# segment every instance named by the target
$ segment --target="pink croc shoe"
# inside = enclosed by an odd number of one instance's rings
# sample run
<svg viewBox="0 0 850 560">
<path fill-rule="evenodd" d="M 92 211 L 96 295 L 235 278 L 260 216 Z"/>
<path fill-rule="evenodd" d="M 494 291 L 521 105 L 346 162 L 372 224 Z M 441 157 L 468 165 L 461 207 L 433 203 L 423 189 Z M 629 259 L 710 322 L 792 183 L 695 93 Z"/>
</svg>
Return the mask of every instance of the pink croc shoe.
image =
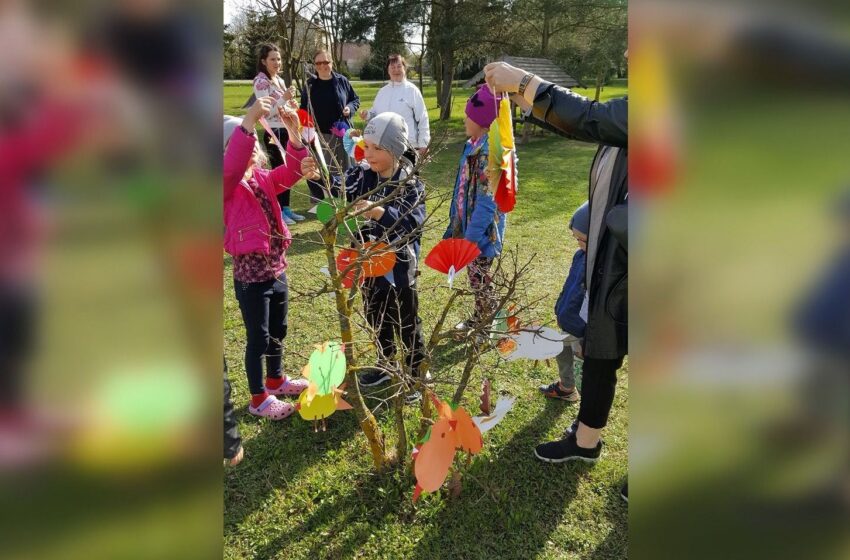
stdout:
<svg viewBox="0 0 850 560">
<path fill-rule="evenodd" d="M 310 382 L 306 379 L 292 379 L 287 376 L 282 384 L 278 388 L 274 389 L 267 386 L 264 389 L 271 395 L 294 396 L 299 396 L 308 386 Z"/>
<path fill-rule="evenodd" d="M 266 417 L 272 420 L 281 420 L 286 418 L 295 412 L 295 407 L 290 403 L 279 401 L 274 395 L 270 395 L 257 407 L 249 405 L 248 410 L 250 414 L 261 417 Z"/>
</svg>

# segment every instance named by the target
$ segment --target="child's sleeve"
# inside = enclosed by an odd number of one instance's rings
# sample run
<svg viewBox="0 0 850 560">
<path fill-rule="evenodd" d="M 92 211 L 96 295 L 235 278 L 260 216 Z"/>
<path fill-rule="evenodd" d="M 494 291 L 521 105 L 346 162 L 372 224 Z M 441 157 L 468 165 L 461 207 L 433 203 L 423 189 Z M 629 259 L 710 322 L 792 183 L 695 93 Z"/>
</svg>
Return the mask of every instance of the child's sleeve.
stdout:
<svg viewBox="0 0 850 560">
<path fill-rule="evenodd" d="M 233 133 L 229 141 L 224 154 L 223 163 L 223 175 L 224 197 L 225 200 L 229 199 L 232 195 L 244 176 L 252 157 L 256 139 L 253 135 L 247 134 L 240 125 Z"/>
<path fill-rule="evenodd" d="M 491 224 L 493 224 L 498 211 L 494 196 L 489 187 L 489 181 L 487 174 L 488 157 L 483 155 L 479 158 L 478 177 L 478 186 L 475 203 L 475 207 L 466 227 L 465 234 L 465 239 L 474 243 L 479 244 L 486 239 L 487 231 Z"/>
<path fill-rule="evenodd" d="M 393 237 L 402 237 L 422 226 L 425 220 L 425 197 L 424 188 L 420 179 L 406 183 L 403 196 L 386 205 L 384 213 L 378 222 L 385 229 L 392 229 Z"/>
<path fill-rule="evenodd" d="M 334 191 L 338 191 L 340 186 L 345 188 L 345 195 L 347 202 L 352 202 L 363 194 L 363 184 L 364 186 L 363 176 L 364 170 L 360 165 L 356 165 L 344 173 L 341 180 L 335 179 Z M 339 194 L 334 193 L 336 197 Z"/>
<path fill-rule="evenodd" d="M 273 169 L 270 173 L 270 177 L 275 189 L 279 193 L 284 192 L 290 188 L 302 178 L 301 167 L 301 161 L 309 154 L 305 146 L 299 149 L 294 148 L 291 143 L 287 143 L 285 163 Z"/>
</svg>

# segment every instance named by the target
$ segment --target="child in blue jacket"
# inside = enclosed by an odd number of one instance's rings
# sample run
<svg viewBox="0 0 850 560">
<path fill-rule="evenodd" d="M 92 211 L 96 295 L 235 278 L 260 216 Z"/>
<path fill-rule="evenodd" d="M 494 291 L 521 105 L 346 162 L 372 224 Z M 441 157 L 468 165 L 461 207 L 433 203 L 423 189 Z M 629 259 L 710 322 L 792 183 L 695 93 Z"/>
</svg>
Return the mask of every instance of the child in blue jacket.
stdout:
<svg viewBox="0 0 850 560">
<path fill-rule="evenodd" d="M 386 111 L 372 118 L 363 130 L 365 163 L 352 168 L 345 173 L 345 192 L 348 202 L 360 199 L 354 207 L 366 221 L 358 231 L 362 242 L 375 241 L 387 243 L 396 253 L 394 268 L 383 277 L 367 278 L 362 287 L 363 298 L 366 318 L 377 336 L 378 362 L 376 367 L 367 369 L 359 378 L 360 387 L 374 387 L 390 381 L 389 365 L 398 353 L 396 338 L 401 341 L 405 368 L 421 377 L 420 367 L 425 357 L 425 345 L 418 310 L 417 280 L 419 268 L 418 258 L 422 229 L 425 219 L 425 194 L 423 182 L 413 172 L 412 163 L 403 156 L 408 148 L 406 123 L 400 115 Z M 413 392 L 406 397 L 409 402 L 418 399 L 420 394 Z"/>
<path fill-rule="evenodd" d="M 467 266 L 470 285 L 475 295 L 475 306 L 472 316 L 467 322 L 458 324 L 455 329 L 462 330 L 478 328 L 481 322 L 495 311 L 496 302 L 493 293 L 490 269 L 495 258 L 501 253 L 506 225 L 506 215 L 498 210 L 494 197 L 496 185 L 490 185 L 487 174 L 489 146 L 487 132 L 497 116 L 497 106 L 495 96 L 485 83 L 470 97 L 466 105 L 465 130 L 470 139 L 466 142 L 460 161 L 450 209 L 450 221 L 443 238 L 463 238 L 477 244 L 482 254 Z"/>
<path fill-rule="evenodd" d="M 590 215 L 587 201 L 574 212 L 569 228 L 580 248 L 575 254 L 566 280 L 555 306 L 555 311 L 559 327 L 568 335 L 564 342 L 564 350 L 556 357 L 560 379 L 548 385 L 540 386 L 540 390 L 546 397 L 575 402 L 579 400 L 579 392 L 575 385 L 573 369 L 574 355 L 581 357 L 581 346 L 586 324 L 581 311 L 586 295 L 586 254 Z"/>
</svg>

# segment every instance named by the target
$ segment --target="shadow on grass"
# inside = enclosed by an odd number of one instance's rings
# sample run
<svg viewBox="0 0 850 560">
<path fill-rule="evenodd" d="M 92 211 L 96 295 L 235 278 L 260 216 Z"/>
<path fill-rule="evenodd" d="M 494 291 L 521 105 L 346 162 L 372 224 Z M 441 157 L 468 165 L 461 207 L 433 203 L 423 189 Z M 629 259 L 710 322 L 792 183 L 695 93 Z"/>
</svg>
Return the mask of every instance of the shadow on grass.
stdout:
<svg viewBox="0 0 850 560">
<path fill-rule="evenodd" d="M 349 439 L 359 428 L 353 414 L 339 413 L 327 420 L 327 431 L 313 433 L 313 423 L 296 418 L 275 422 L 265 419 L 254 419 L 263 424 L 260 434 L 244 442 L 245 458 L 242 464 L 226 473 L 224 483 L 224 517 L 225 533 L 234 528 L 249 516 L 262 508 L 263 503 L 275 489 L 285 490 L 289 483 L 297 477 L 300 472 L 317 462 L 325 460 L 325 451 L 337 447 Z M 309 442 L 310 450 L 305 453 L 305 442 Z M 243 410 L 238 416 L 249 414 Z"/>
<path fill-rule="evenodd" d="M 612 526 L 606 537 L 587 557 L 592 558 L 626 558 L 628 545 L 628 506 L 620 495 L 621 485 L 611 488 L 607 491 L 604 509 L 605 514 Z"/>
<path fill-rule="evenodd" d="M 286 253 L 287 257 L 291 258 L 293 256 L 313 253 L 323 251 L 324 247 L 321 241 L 320 234 L 316 231 L 307 231 L 309 232 L 292 233 L 292 244 L 287 248 Z"/>
<path fill-rule="evenodd" d="M 434 350 L 432 355 L 433 363 L 433 369 L 440 371 L 447 369 L 461 362 L 466 360 L 468 349 L 468 343 L 465 341 L 456 341 L 449 338 L 448 342 L 438 345 Z"/>
<path fill-rule="evenodd" d="M 545 407 L 492 456 L 480 455 L 464 474 L 462 495 L 449 499 L 444 489 L 437 495 L 427 495 L 415 506 L 411 501 L 414 480 L 410 472 L 395 471 L 379 475 L 369 472 L 357 476 L 346 493 L 327 500 L 298 527 L 297 535 L 334 534 L 330 539 L 307 537 L 306 542 L 293 543 L 293 531 L 287 531 L 273 536 L 264 547 L 256 551 L 255 558 L 267 558 L 289 547 L 306 551 L 304 558 L 339 558 L 389 556 L 385 545 L 377 551 L 369 543 L 373 534 L 380 534 L 383 521 L 405 525 L 428 524 L 425 533 L 412 552 L 396 550 L 397 557 L 424 560 L 437 558 L 480 559 L 533 558 L 543 548 L 551 533 L 561 522 L 565 509 L 575 495 L 580 474 L 587 466 L 544 465 L 532 457 L 532 449 L 561 415 L 572 408 L 549 400 Z"/>
</svg>

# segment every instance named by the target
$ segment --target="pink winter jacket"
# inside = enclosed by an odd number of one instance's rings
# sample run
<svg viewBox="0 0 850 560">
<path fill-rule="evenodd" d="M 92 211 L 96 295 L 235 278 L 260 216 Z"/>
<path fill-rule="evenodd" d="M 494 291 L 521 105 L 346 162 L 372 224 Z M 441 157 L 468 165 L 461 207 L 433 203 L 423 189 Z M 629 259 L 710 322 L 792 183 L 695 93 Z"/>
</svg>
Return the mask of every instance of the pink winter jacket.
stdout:
<svg viewBox="0 0 850 560">
<path fill-rule="evenodd" d="M 258 200 L 244 178 L 245 173 L 252 156 L 256 138 L 244 132 L 240 126 L 233 133 L 225 151 L 223 163 L 224 201 L 224 250 L 234 256 L 252 253 L 269 254 L 270 225 Z M 308 155 L 307 148 L 295 149 L 288 143 L 286 150 L 287 156 L 284 164 L 270 171 L 259 168 L 254 169 L 253 178 L 265 192 L 271 201 L 274 214 L 284 238 L 283 246 L 285 251 L 291 242 L 289 231 L 282 220 L 277 195 L 292 187 L 302 176 L 300 170 L 300 162 Z"/>
</svg>

